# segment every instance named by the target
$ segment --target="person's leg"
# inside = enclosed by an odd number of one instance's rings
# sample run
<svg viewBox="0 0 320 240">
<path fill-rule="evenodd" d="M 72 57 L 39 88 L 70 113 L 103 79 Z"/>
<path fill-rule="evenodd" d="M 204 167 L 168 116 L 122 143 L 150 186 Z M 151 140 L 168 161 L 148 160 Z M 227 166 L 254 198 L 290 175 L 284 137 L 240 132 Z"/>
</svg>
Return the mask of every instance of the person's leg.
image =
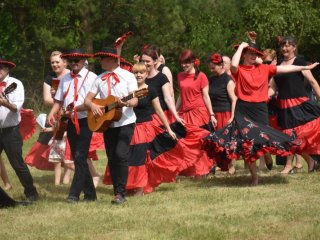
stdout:
<svg viewBox="0 0 320 240">
<path fill-rule="evenodd" d="M 54 169 L 55 181 L 55 185 L 60 185 L 61 177 L 61 163 L 59 162 L 55 162 L 54 165 Z"/>
<path fill-rule="evenodd" d="M 266 153 L 264 156 L 265 162 L 265 164 L 268 169 L 268 170 L 272 170 L 273 165 L 273 161 L 272 157 L 270 153 Z"/>
<path fill-rule="evenodd" d="M 236 170 L 235 168 L 235 164 L 236 160 L 234 159 L 230 161 L 232 162 L 229 163 L 229 168 L 228 172 L 230 175 L 234 175 Z"/>
<path fill-rule="evenodd" d="M 295 155 L 296 162 L 295 166 L 297 169 L 301 169 L 303 167 L 302 162 L 302 157 L 300 155 L 296 154 Z"/>
<path fill-rule="evenodd" d="M 249 163 L 247 164 L 251 174 L 251 186 L 254 186 L 258 185 L 258 176 L 256 164 L 254 161 L 253 163 Z"/>
<path fill-rule="evenodd" d="M 115 195 L 120 194 L 124 199 L 126 192 L 126 187 L 128 175 L 128 165 L 129 147 L 133 133 L 134 129 L 134 124 L 128 125 L 108 130 L 105 135 L 106 149 L 112 150 L 108 154 L 108 162 L 111 176 L 113 183 Z M 110 149 L 110 145 L 112 148 Z"/>
<path fill-rule="evenodd" d="M 315 163 L 314 159 L 308 154 L 304 153 L 300 155 L 302 155 L 302 156 L 306 161 L 308 165 L 308 172 L 313 172 L 314 170 Z"/>
<path fill-rule="evenodd" d="M 22 156 L 22 139 L 19 130 L 19 126 L 18 126 L 2 133 L 0 137 L 1 141 L 0 148 L 4 150 L 12 167 L 14 170 L 24 188 L 24 193 L 28 199 L 34 201 L 38 199 L 38 194 L 36 189 L 33 184 L 33 179 L 27 166 L 24 162 Z"/>
<path fill-rule="evenodd" d="M 89 165 L 89 170 L 93 180 L 95 188 L 98 186 L 100 180 L 100 176 L 98 172 L 96 170 L 93 164 L 93 161 L 91 159 L 87 159 L 88 167 Z"/>
<path fill-rule="evenodd" d="M 62 180 L 63 184 L 69 184 L 72 172 L 73 170 L 74 172 L 74 163 L 64 163 L 64 171 L 63 182 Z"/>
<path fill-rule="evenodd" d="M 286 157 L 288 158 L 287 159 L 286 164 L 284 168 L 281 172 L 283 174 L 287 174 L 291 172 L 293 168 L 292 164 L 293 158 L 294 155 L 290 155 Z"/>
<path fill-rule="evenodd" d="M 83 191 L 85 196 L 83 197 L 94 200 L 96 199 L 96 194 L 91 175 L 90 176 L 89 168 L 87 162 L 88 153 L 92 134 L 87 125 L 87 119 L 79 119 L 80 129 L 80 135 L 77 136 L 75 126 L 69 121 L 67 133 L 71 151 L 75 166 L 75 171 L 72 183 L 70 189 L 69 193 L 68 200 L 73 200 L 78 201 L 81 193 Z"/>
<path fill-rule="evenodd" d="M 259 168 L 258 166 L 259 170 L 261 170 L 265 169 L 266 164 L 265 159 L 264 155 L 263 157 L 262 155 L 259 159 Z"/>
<path fill-rule="evenodd" d="M 12 186 L 9 180 L 9 177 L 8 177 L 6 169 L 3 161 L 0 155 L 0 175 L 2 180 L 4 184 L 4 190 L 8 190 L 12 188 Z"/>
</svg>

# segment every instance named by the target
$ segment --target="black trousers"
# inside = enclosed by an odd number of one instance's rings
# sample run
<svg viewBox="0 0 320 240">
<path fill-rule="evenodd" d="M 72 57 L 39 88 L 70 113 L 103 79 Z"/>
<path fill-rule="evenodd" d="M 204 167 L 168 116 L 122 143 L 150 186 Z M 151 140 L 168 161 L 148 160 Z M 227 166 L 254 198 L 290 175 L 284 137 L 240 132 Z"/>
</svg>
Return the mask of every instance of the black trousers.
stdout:
<svg viewBox="0 0 320 240">
<path fill-rule="evenodd" d="M 92 136 L 92 132 L 88 129 L 87 118 L 83 119 L 79 119 L 80 131 L 80 135 L 77 135 L 75 126 L 70 119 L 68 122 L 67 133 L 67 137 L 69 142 L 72 156 L 74 161 L 75 167 L 75 171 L 72 183 L 70 189 L 69 193 L 69 197 L 79 199 L 82 190 L 84 194 L 84 198 L 91 199 L 96 199 L 96 193 L 92 177 L 90 173 L 87 161 L 90 144 Z"/>
<path fill-rule="evenodd" d="M 109 168 L 114 190 L 114 194 L 120 194 L 124 197 L 126 193 L 126 188 L 128 176 L 128 168 L 130 144 L 133 135 L 134 129 L 135 124 L 131 124 L 123 126 L 114 128 L 109 128 L 104 134 L 104 138 Z"/>
<path fill-rule="evenodd" d="M 19 129 L 19 125 L 15 126 L 6 128 L 0 128 L 0 154 L 4 150 L 11 165 L 19 179 L 20 183 L 24 186 L 24 192 L 27 197 L 38 195 L 37 191 L 33 184 L 33 179 L 27 166 L 24 162 L 22 155 L 22 148 L 23 142 L 20 133 Z"/>
<path fill-rule="evenodd" d="M 14 200 L 9 196 L 7 194 L 0 186 L 0 208 L 12 207 L 16 205 L 16 201 Z"/>
</svg>

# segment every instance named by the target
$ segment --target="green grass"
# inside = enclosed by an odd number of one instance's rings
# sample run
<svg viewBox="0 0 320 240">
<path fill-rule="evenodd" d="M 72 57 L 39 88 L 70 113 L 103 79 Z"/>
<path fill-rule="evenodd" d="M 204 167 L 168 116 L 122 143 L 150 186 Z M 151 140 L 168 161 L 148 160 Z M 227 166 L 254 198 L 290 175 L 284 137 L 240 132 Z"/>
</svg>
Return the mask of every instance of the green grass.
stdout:
<svg viewBox="0 0 320 240">
<path fill-rule="evenodd" d="M 28 207 L 21 207 L 0 210 L 0 239 L 111 239 L 115 240 L 122 239 L 320 239 L 320 232 L 320 206 L 319 202 L 320 194 L 320 177 L 319 173 L 308 174 L 304 172 L 292 175 L 282 176 L 279 168 L 260 174 L 260 184 L 256 187 L 249 187 L 250 176 L 243 169 L 243 162 L 237 161 L 237 174 L 232 177 L 225 177 L 220 173 L 207 179 L 196 181 L 186 178 L 181 178 L 174 184 L 163 184 L 154 193 L 140 197 L 131 197 L 123 206 L 114 206 L 110 204 L 112 197 L 112 187 L 99 184 L 97 189 L 98 201 L 93 203 L 81 203 L 70 205 L 65 202 L 69 186 L 54 187 L 53 172 L 30 169 L 41 197 L 40 201 Z M 16 199 L 23 199 L 23 190 L 7 160 L 2 153 L 13 187 L 8 193 Z M 99 152 L 101 159 L 95 164 L 100 173 L 103 173 L 106 162 L 105 153 Z M 24 150 L 26 154 L 35 138 L 25 143 Z"/>
</svg>

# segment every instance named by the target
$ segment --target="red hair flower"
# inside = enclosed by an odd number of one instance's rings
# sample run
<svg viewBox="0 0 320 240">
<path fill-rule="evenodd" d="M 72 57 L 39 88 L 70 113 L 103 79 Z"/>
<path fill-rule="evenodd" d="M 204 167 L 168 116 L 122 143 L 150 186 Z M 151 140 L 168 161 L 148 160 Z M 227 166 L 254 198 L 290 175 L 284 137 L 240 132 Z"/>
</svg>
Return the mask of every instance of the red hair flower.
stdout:
<svg viewBox="0 0 320 240">
<path fill-rule="evenodd" d="M 200 60 L 196 58 L 194 61 L 194 66 L 198 67 L 199 65 L 200 67 Z"/>
</svg>

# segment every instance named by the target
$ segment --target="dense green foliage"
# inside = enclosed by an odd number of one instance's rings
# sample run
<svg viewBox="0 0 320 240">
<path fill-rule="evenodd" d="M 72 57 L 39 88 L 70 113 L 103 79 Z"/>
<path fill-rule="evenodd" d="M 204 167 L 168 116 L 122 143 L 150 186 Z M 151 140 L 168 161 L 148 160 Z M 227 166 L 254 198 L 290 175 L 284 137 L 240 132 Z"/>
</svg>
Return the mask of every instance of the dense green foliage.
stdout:
<svg viewBox="0 0 320 240">
<path fill-rule="evenodd" d="M 144 44 L 155 44 L 161 46 L 161 50 L 166 58 L 167 65 L 172 69 L 174 77 L 179 70 L 177 59 L 182 49 L 191 48 L 202 61 L 202 70 L 206 71 L 207 58 L 212 52 L 217 51 L 230 55 L 233 53 L 232 45 L 246 39 L 245 31 L 254 29 L 258 34 L 258 40 L 262 48 L 272 47 L 277 49 L 276 40 L 278 35 L 294 35 L 299 41 L 299 53 L 304 55 L 311 60 L 319 60 L 320 26 L 320 2 L 316 0 L 226 0 L 222 1 L 214 0 L 164 0 L 160 1 L 144 0 L 98 0 L 94 1 L 82 0 L 53 0 L 49 1 L 39 0 L 5 0 L 0 3 L 0 53 L 19 65 L 12 74 L 24 82 L 28 98 L 35 99 L 26 103 L 36 110 L 42 108 L 41 94 L 42 82 L 50 67 L 48 59 L 50 52 L 57 49 L 62 50 L 75 47 L 83 47 L 89 52 L 97 51 L 103 46 L 110 45 L 126 31 L 130 30 L 135 33 L 126 43 L 123 50 L 123 56 L 131 61 L 133 54 L 139 53 Z M 99 67 L 94 70 L 99 73 Z"/>
</svg>

